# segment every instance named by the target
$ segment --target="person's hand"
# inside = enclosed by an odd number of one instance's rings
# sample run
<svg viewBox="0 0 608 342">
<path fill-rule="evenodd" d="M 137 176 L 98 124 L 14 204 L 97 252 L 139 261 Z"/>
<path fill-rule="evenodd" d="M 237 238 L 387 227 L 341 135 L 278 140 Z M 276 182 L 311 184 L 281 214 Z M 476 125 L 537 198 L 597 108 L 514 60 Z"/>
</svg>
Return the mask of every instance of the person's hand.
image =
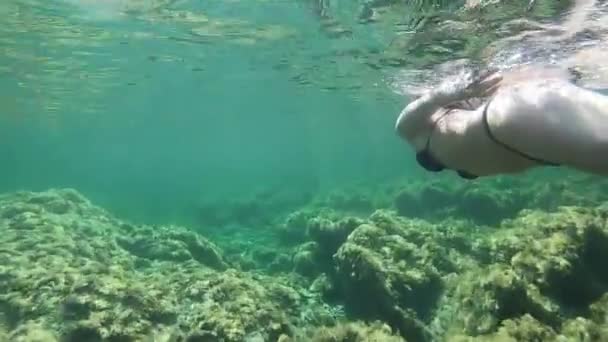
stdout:
<svg viewBox="0 0 608 342">
<path fill-rule="evenodd" d="M 465 88 L 464 92 L 466 93 L 467 98 L 482 97 L 488 97 L 494 94 L 500 86 L 502 79 L 502 77 L 499 72 L 495 69 L 488 69 L 480 73 L 477 71 L 472 73 L 472 80 L 469 85 Z"/>
<path fill-rule="evenodd" d="M 477 70 L 461 74 L 454 79 L 446 80 L 439 88 L 439 93 L 453 101 L 458 101 L 467 100 L 473 98 L 484 98 L 493 95 L 499 87 L 502 80 L 502 77 L 496 69 L 488 69 L 481 72 Z"/>
</svg>

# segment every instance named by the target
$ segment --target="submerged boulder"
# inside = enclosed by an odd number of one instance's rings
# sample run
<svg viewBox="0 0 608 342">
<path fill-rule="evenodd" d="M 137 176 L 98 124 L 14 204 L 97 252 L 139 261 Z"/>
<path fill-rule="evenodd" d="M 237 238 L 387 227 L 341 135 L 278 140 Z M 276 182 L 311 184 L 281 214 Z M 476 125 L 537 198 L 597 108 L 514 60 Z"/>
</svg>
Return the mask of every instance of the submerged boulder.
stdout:
<svg viewBox="0 0 608 342">
<path fill-rule="evenodd" d="M 370 217 L 369 223 L 360 225 L 348 237 L 334 257 L 336 271 L 333 278 L 349 309 L 358 316 L 383 320 L 399 331 L 406 338 L 416 341 L 432 340 L 427 324 L 443 291 L 444 286 L 443 275 L 460 268 L 459 263 L 466 258 L 456 248 L 441 244 L 454 239 L 454 235 L 446 234 L 429 223 L 419 220 L 408 220 L 396 217 L 391 212 L 378 211 Z"/>
<path fill-rule="evenodd" d="M 452 314 L 436 314 L 436 324 L 445 317 L 449 323 L 443 322 L 443 332 L 457 332 L 452 335 L 477 337 L 482 341 L 504 339 L 508 341 L 540 340 L 547 341 L 579 340 L 584 341 L 604 340 L 596 336 L 606 336 L 606 311 L 603 307 L 608 289 L 607 269 L 601 266 L 608 257 L 608 227 L 606 223 L 607 211 L 605 207 L 591 208 L 563 207 L 553 213 L 526 211 L 513 220 L 505 221 L 501 229 L 490 235 L 476 246 L 480 262 L 479 266 L 469 270 L 454 280 L 442 302 L 442 311 Z"/>
<path fill-rule="evenodd" d="M 73 191 L 54 190 L 42 193 L 22 193 L 0 196 L 0 337 L 12 341 L 124 341 L 147 340 L 223 341 L 228 342 L 264 340 L 275 341 L 282 335 L 296 336 L 296 327 L 306 326 L 310 317 L 325 317 L 325 323 L 334 324 L 334 318 L 327 313 L 330 309 L 316 296 L 289 277 L 271 277 L 232 269 L 223 259 L 221 251 L 207 239 L 183 227 L 134 225 L 114 218 L 104 210 L 95 206 Z M 67 210 L 49 209 L 49 203 L 66 203 Z"/>
<path fill-rule="evenodd" d="M 195 260 L 203 265 L 219 270 L 225 270 L 228 266 L 224 260 L 218 247 L 203 237 L 182 227 L 173 226 L 153 227 L 147 227 L 135 227 L 131 229 L 124 235 L 117 236 L 117 243 L 135 256 L 151 260 L 182 261 Z"/>
</svg>

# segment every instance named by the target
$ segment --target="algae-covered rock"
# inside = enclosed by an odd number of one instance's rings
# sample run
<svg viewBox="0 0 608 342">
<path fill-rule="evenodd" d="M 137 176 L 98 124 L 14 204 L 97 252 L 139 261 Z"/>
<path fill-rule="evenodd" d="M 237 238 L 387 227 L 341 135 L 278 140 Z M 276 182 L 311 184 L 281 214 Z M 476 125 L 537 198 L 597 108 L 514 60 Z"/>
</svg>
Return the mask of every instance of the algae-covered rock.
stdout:
<svg viewBox="0 0 608 342">
<path fill-rule="evenodd" d="M 449 234 L 442 233 L 430 224 L 420 220 L 407 220 L 396 217 L 389 212 L 379 211 L 370 216 L 369 223 L 361 225 L 352 232 L 334 257 L 336 268 L 335 281 L 350 310 L 365 317 L 372 317 L 386 321 L 404 336 L 413 340 L 427 340 L 431 338 L 424 322 L 430 318 L 443 289 L 443 274 L 458 269 L 459 259 L 464 259 L 456 249 L 449 246 L 441 246 L 438 242 L 450 240 Z"/>
<path fill-rule="evenodd" d="M 192 258 L 200 263 L 211 267 L 215 269 L 222 270 L 226 269 L 228 266 L 223 260 L 219 248 L 208 240 L 193 232 L 185 229 L 173 226 L 164 227 L 163 231 L 167 231 L 167 239 L 184 242 Z"/>
<path fill-rule="evenodd" d="M 419 217 L 434 220 L 455 217 L 466 218 L 482 224 L 495 224 L 504 218 L 512 217 L 524 207 L 525 203 L 518 194 L 510 191 L 501 191 L 497 188 L 477 183 L 473 184 L 461 185 L 435 181 L 429 184 L 419 184 L 405 188 L 395 196 L 394 205 L 400 215 L 408 217 Z"/>
<path fill-rule="evenodd" d="M 290 187 L 276 187 L 262 189 L 252 193 L 245 193 L 238 197 L 233 197 L 208 201 L 196 205 L 195 215 L 198 222 L 204 226 L 219 227 L 224 227 L 230 225 L 237 225 L 243 227 L 258 227 L 271 225 L 288 213 L 293 211 L 311 200 L 311 193 L 292 191 Z"/>
<path fill-rule="evenodd" d="M 503 321 L 497 331 L 493 333 L 479 336 L 472 336 L 456 334 L 447 336 L 446 342 L 508 342 L 531 341 L 556 341 L 557 335 L 551 328 L 534 319 L 531 315 L 526 314 L 517 319 L 510 319 Z"/>
<path fill-rule="evenodd" d="M 352 217 L 346 217 L 346 218 L 336 221 L 320 218 L 314 218 L 308 221 L 308 236 L 317 243 L 320 249 L 320 253 L 326 256 L 331 257 L 346 240 L 349 234 L 357 227 L 365 221 Z"/>
<path fill-rule="evenodd" d="M 537 288 L 527 283 L 524 278 L 506 265 L 496 264 L 489 267 L 481 269 L 477 272 L 470 272 L 467 278 L 462 278 L 456 288 L 456 299 L 460 302 L 451 304 L 456 306 L 458 314 L 456 319 L 464 331 L 468 334 L 475 336 L 496 331 L 499 325 L 506 320 L 519 317 L 525 314 L 549 326 L 555 325 L 559 322 L 557 306 L 539 295 Z"/>
<path fill-rule="evenodd" d="M 167 226 L 163 227 L 143 227 L 133 228 L 124 235 L 117 237 L 117 243 L 131 253 L 139 257 L 156 260 L 179 261 L 195 260 L 209 267 L 220 270 L 226 269 L 228 266 L 224 261 L 219 248 L 206 239 L 195 233 L 187 230 L 185 228 L 173 226 Z"/>
<path fill-rule="evenodd" d="M 319 211 L 300 211 L 292 213 L 288 218 L 285 225 L 287 227 L 295 226 L 299 230 L 305 230 L 306 236 L 310 241 L 301 244 L 295 247 L 293 254 L 293 260 L 294 270 L 303 275 L 314 278 L 322 272 L 332 272 L 332 257 L 337 252 L 339 247 L 345 242 L 349 234 L 365 220 L 348 216 L 342 217 L 334 211 L 328 210 L 321 210 Z"/>
<path fill-rule="evenodd" d="M 280 335 L 294 336 L 293 327 L 307 323 L 299 312 L 327 312 L 318 297 L 289 278 L 271 277 L 246 273 L 229 268 L 218 248 L 203 237 L 182 227 L 168 226 L 153 227 L 122 222 L 89 202 L 73 191 L 54 190 L 43 193 L 19 193 L 14 196 L 4 195 L 0 199 L 0 328 L 10 341 L 170 341 L 210 341 L 277 340 Z M 53 203 L 65 203 L 60 211 Z"/>
<path fill-rule="evenodd" d="M 248 341 L 521 341 L 602 341 L 608 339 L 608 272 L 604 262 L 608 259 L 608 204 L 596 207 L 560 207 L 551 212 L 527 209 L 491 228 L 452 218 L 430 221 L 399 216 L 388 210 L 379 210 L 364 219 L 325 209 L 307 209 L 293 213 L 284 225 L 298 231 L 288 246 L 273 247 L 252 239 L 233 243 L 229 259 L 216 245 L 202 235 L 182 227 L 137 225 L 120 221 L 73 190 L 54 190 L 42 193 L 23 192 L 0 196 L 0 339 L 12 341 Z M 457 209 L 474 211 L 491 198 L 499 198 L 505 194 L 484 194 L 479 187 L 460 192 L 476 205 Z M 243 263 L 249 259 L 256 271 L 246 272 L 232 268 Z M 303 276 L 284 272 L 292 269 Z"/>
<path fill-rule="evenodd" d="M 608 285 L 605 268 L 600 260 L 607 260 L 608 233 L 605 207 L 591 208 L 563 207 L 553 213 L 545 213 L 537 211 L 526 211 L 516 218 L 504 222 L 501 228 L 475 244 L 480 263 L 478 267 L 469 270 L 452 281 L 445 297 L 444 310 L 452 310 L 451 323 L 444 326 L 444 331 L 456 332 L 461 340 L 550 341 L 599 341 L 605 336 L 606 312 L 604 308 Z"/>
<path fill-rule="evenodd" d="M 515 219 L 504 221 L 499 230 L 482 231 L 474 226 L 468 227 L 455 221 L 433 224 L 420 220 L 399 218 L 386 211 L 378 211 L 351 233 L 334 256 L 335 271 L 330 278 L 351 313 L 359 316 L 382 319 L 407 338 L 418 340 L 434 340 L 437 336 L 470 338 L 479 337 L 517 341 L 542 338 L 550 339 L 573 334 L 562 330 L 561 326 L 578 315 L 590 321 L 578 328 L 593 336 L 599 336 L 603 322 L 599 313 L 592 320 L 588 315 L 608 290 L 606 272 L 600 260 L 608 260 L 608 243 L 606 221 L 608 211 L 604 208 L 588 209 L 564 207 L 555 212 L 525 211 Z"/>
<path fill-rule="evenodd" d="M 566 320 L 561 327 L 561 331 L 556 340 L 560 342 L 564 341 L 604 341 L 608 340 L 608 327 L 605 323 L 597 323 L 592 320 L 581 317 L 575 317 L 577 318 Z"/>
<path fill-rule="evenodd" d="M 55 333 L 47 329 L 42 325 L 33 321 L 30 321 L 16 328 L 6 339 L 0 339 L 3 341 L 28 342 L 55 342 L 59 341 Z M 0 338 L 2 338 L 1 334 Z"/>
<path fill-rule="evenodd" d="M 300 245 L 296 250 L 293 256 L 294 271 L 305 276 L 313 276 L 319 273 L 321 268 L 318 263 L 319 259 L 318 253 L 319 248 L 316 242 L 310 242 L 305 244 Z"/>
<path fill-rule="evenodd" d="M 505 219 L 511 219 L 517 216 L 522 209 L 530 209 L 553 211 L 561 206 L 574 205 L 588 207 L 598 205 L 607 200 L 608 196 L 605 190 L 608 186 L 608 181 L 594 177 L 583 177 L 571 176 L 539 181 L 535 178 L 521 179 L 511 179 L 500 178 L 478 181 L 471 183 L 455 182 L 448 179 L 436 179 L 425 182 L 411 182 L 401 187 L 394 197 L 393 205 L 399 214 L 406 217 L 417 217 L 436 222 L 455 217 L 474 221 L 475 223 L 495 226 Z"/>
<path fill-rule="evenodd" d="M 314 330 L 310 337 L 310 341 L 321 342 L 404 342 L 407 341 L 397 334 L 394 333 L 389 326 L 380 322 L 375 322 L 368 324 L 361 322 L 353 322 L 351 323 L 345 323 L 330 327 L 321 327 Z"/>
<path fill-rule="evenodd" d="M 503 223 L 503 230 L 489 238 L 486 245 L 491 260 L 508 263 L 515 271 L 529 283 L 537 286 L 542 293 L 556 301 L 561 305 L 576 310 L 582 310 L 608 290 L 608 271 L 603 265 L 602 260 L 608 260 L 608 233 L 602 209 L 586 209 L 575 207 L 562 207 L 559 211 L 550 214 L 534 211 L 527 211 L 517 218 Z"/>
<path fill-rule="evenodd" d="M 284 222 L 280 227 L 279 233 L 282 241 L 291 244 L 295 244 L 305 242 L 307 237 L 307 233 L 308 221 L 318 215 L 315 211 L 305 210 L 298 210 L 287 215 Z"/>
<path fill-rule="evenodd" d="M 320 202 L 324 205 L 335 210 L 352 213 L 360 213 L 369 214 L 378 208 L 378 199 L 376 195 L 370 191 L 366 191 L 354 187 L 347 189 L 343 189 L 334 191 L 328 194 L 329 195 Z"/>
<path fill-rule="evenodd" d="M 279 232 L 285 242 L 297 243 L 301 243 L 311 239 L 317 242 L 322 250 L 324 250 L 323 254 L 333 254 L 346 238 L 350 232 L 360 224 L 362 220 L 355 217 L 344 216 L 333 210 L 324 208 L 320 209 L 298 210 L 288 215 Z"/>
<path fill-rule="evenodd" d="M 226 341 L 242 341 L 250 332 L 258 332 L 267 339 L 277 338 L 284 333 L 290 334 L 291 324 L 288 317 L 295 312 L 300 300 L 299 294 L 291 288 L 271 283 L 262 283 L 241 277 L 234 271 L 229 271 L 209 281 L 200 281 L 189 286 L 186 290 L 190 304 L 196 313 L 187 324 L 193 324 L 192 329 L 194 334 L 198 335 L 205 334 L 219 338 Z"/>
</svg>

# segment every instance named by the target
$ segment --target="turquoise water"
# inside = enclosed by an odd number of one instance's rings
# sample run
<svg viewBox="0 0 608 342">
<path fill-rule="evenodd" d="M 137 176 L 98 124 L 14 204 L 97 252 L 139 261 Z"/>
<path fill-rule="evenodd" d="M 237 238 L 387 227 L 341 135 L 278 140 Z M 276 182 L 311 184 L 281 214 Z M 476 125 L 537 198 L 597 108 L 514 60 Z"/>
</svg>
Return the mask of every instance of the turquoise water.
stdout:
<svg viewBox="0 0 608 342">
<path fill-rule="evenodd" d="M 408 99 L 395 91 L 394 78 L 400 71 L 427 67 L 435 62 L 475 55 L 495 34 L 490 31 L 473 39 L 462 32 L 453 37 L 432 33 L 442 18 L 453 20 L 463 2 L 389 2 L 376 8 L 382 19 L 371 23 L 362 21 L 363 2 L 306 0 L 294 1 L 96 1 L 74 0 L 59 1 L 11 0 L 0 5 L 0 12 L 5 19 L 1 29 L 3 108 L 0 151 L 5 158 L 0 185 L 3 192 L 21 189 L 42 190 L 51 187 L 73 187 L 120 214 L 140 219 L 167 221 L 184 214 L 203 199 L 231 198 L 276 188 L 318 192 L 356 182 L 378 183 L 421 174 L 407 148 L 393 132 L 395 118 Z M 482 12 L 484 18 L 498 22 L 524 13 L 521 5 L 510 5 Z M 531 15 L 541 18 L 557 14 L 560 6 L 546 1 L 538 3 Z M 471 13 L 456 19 L 470 19 Z"/>
<path fill-rule="evenodd" d="M 363 179 L 372 182 L 402 176 L 412 164 L 392 130 L 395 118 L 405 100 L 387 88 L 383 72 L 364 65 L 365 51 L 383 46 L 387 38 L 356 25 L 351 37 L 328 37 L 307 1 L 205 2 L 136 2 L 112 1 L 95 4 L 85 1 L 8 1 L 0 7 L 9 24 L 2 27 L 4 110 L 1 129 L 3 167 L 0 188 L 5 191 L 23 188 L 40 190 L 50 187 L 73 187 L 114 208 L 136 204 L 142 216 L 178 211 L 203 196 L 232 196 L 271 187 L 317 190 Z"/>
<path fill-rule="evenodd" d="M 7 341 L 173 341 L 272 342 L 461 341 L 608 341 L 608 275 L 604 262 L 608 257 L 608 180 L 565 169 L 540 169 L 520 175 L 464 181 L 453 173 L 429 174 L 416 164 L 413 151 L 393 132 L 397 115 L 415 92 L 480 61 L 505 67 L 530 62 L 562 62 L 583 46 L 601 46 L 606 40 L 601 23 L 573 39 L 542 41 L 517 36 L 521 33 L 562 25 L 574 1 L 268 0 L 5 0 L 0 2 L 0 255 L 0 342 Z M 592 14 L 602 17 L 608 7 L 598 0 Z"/>
</svg>

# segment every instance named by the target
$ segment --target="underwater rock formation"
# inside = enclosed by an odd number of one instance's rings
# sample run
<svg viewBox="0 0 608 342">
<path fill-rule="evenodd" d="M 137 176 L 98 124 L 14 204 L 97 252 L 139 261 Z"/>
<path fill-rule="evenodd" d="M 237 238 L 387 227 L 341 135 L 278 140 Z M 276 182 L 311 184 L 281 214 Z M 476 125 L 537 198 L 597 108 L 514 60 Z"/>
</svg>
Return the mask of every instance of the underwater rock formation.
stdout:
<svg viewBox="0 0 608 342">
<path fill-rule="evenodd" d="M 0 341 L 123 341 L 152 340 L 163 341 L 485 341 L 608 341 L 608 251 L 608 205 L 560 207 L 551 212 L 527 209 L 493 227 L 482 227 L 465 220 L 447 219 L 436 222 L 400 216 L 392 210 L 378 210 L 364 219 L 325 209 L 304 209 L 291 215 L 284 226 L 305 231 L 290 245 L 292 257 L 265 245 L 251 252 L 255 259 L 269 265 L 269 273 L 238 270 L 238 257 L 227 258 L 219 247 L 199 234 L 182 227 L 137 225 L 117 219 L 73 190 L 54 190 L 40 193 L 23 192 L 0 196 Z M 270 273 L 273 266 L 284 272 Z"/>
<path fill-rule="evenodd" d="M 447 220 L 437 223 L 400 217 L 391 211 L 379 210 L 366 219 L 356 219 L 357 224 L 331 258 L 313 258 L 320 252 L 320 240 L 303 244 L 296 255 L 299 259 L 306 250 L 306 275 L 314 274 L 314 261 L 325 264 L 316 266 L 317 272 L 324 272 L 312 285 L 322 292 L 331 292 L 332 300 L 344 303 L 347 313 L 353 317 L 368 320 L 380 320 L 388 324 L 405 338 L 412 341 L 465 340 L 469 339 L 522 341 L 535 340 L 576 340 L 577 336 L 606 336 L 607 326 L 608 271 L 602 266 L 608 258 L 608 205 L 596 207 L 560 207 L 554 212 L 528 210 L 494 228 L 483 228 L 466 221 Z M 319 218 L 313 222 L 330 222 Z"/>
<path fill-rule="evenodd" d="M 303 275 L 311 277 L 317 276 L 321 273 L 331 271 L 333 255 L 337 252 L 338 248 L 343 244 L 354 229 L 364 222 L 362 219 L 348 216 L 344 217 L 333 210 L 322 209 L 320 210 L 310 210 L 296 211 L 288 216 L 285 223 L 282 227 L 280 233 L 283 239 L 297 237 L 295 241 L 308 241 L 296 246 L 292 261 L 293 265 L 295 271 Z"/>
<path fill-rule="evenodd" d="M 392 332 L 390 327 L 380 322 L 375 322 L 368 324 L 361 322 L 353 322 L 351 323 L 338 324 L 338 325 L 331 327 L 323 327 L 315 329 L 309 338 L 311 341 L 320 342 L 391 342 L 404 342 L 405 340 Z"/>
<path fill-rule="evenodd" d="M 235 270 L 223 259 L 221 251 L 202 236 L 180 227 L 153 227 L 129 224 L 114 218 L 102 209 L 93 205 L 74 190 L 53 190 L 41 193 L 25 192 L 2 196 L 0 202 L 0 335 L 11 341 L 132 341 L 150 339 L 166 341 L 226 341 L 263 340 L 276 341 L 280 335 L 295 336 L 294 327 L 306 325 L 307 320 L 322 316 L 325 323 L 332 322 L 328 307 L 319 303 L 313 295 L 287 278 L 271 277 Z"/>
<path fill-rule="evenodd" d="M 522 209 L 538 209 L 546 211 L 555 210 L 560 206 L 569 205 L 574 205 L 586 207 L 597 205 L 608 199 L 608 181 L 594 177 L 572 177 L 563 179 L 547 180 L 540 182 L 512 179 L 508 180 L 498 179 L 469 183 L 455 182 L 444 179 L 438 179 L 427 182 L 413 182 L 402 187 L 394 196 L 393 206 L 400 216 L 423 218 L 437 223 L 449 218 L 456 218 L 467 219 L 479 224 L 494 226 L 499 224 L 504 219 L 514 218 Z"/>
<path fill-rule="evenodd" d="M 241 198 L 210 202 L 199 203 L 194 210 L 197 221 L 204 225 L 213 226 L 221 226 L 229 224 L 237 224 L 243 226 L 248 226 L 257 227 L 272 223 L 277 217 L 279 213 L 285 213 L 293 210 L 303 205 L 311 200 L 311 195 L 308 193 L 282 191 L 273 188 L 256 192 L 252 195 Z"/>
<path fill-rule="evenodd" d="M 386 211 L 378 211 L 369 218 L 369 223 L 363 224 L 356 228 L 334 256 L 336 271 L 333 277 L 350 310 L 360 316 L 381 319 L 400 331 L 403 336 L 414 341 L 428 340 L 432 338 L 424 322 L 429 320 L 444 287 L 441 276 L 461 269 L 466 263 L 466 256 L 461 254 L 457 248 L 461 248 L 462 240 L 460 236 L 444 232 L 421 220 L 408 220 L 397 217 Z M 367 295 L 361 297 L 361 292 Z"/>
<path fill-rule="evenodd" d="M 115 239 L 120 246 L 136 256 L 150 260 L 182 261 L 195 260 L 204 265 L 219 270 L 225 270 L 228 266 L 224 261 L 218 248 L 206 239 L 195 233 L 176 226 L 152 227 L 136 227 L 132 225 L 124 224 L 122 227 L 124 235 L 119 236 Z"/>
<path fill-rule="evenodd" d="M 527 211 L 517 218 L 504 223 L 502 229 L 489 237 L 479 247 L 488 251 L 487 266 L 468 272 L 455 288 L 455 305 L 460 313 L 456 323 L 459 329 L 473 336 L 499 332 L 503 334 L 512 326 L 522 324 L 522 328 L 510 330 L 517 331 L 529 327 L 555 337 L 542 340 L 575 340 L 584 335 L 605 337 L 591 340 L 602 340 L 606 338 L 606 316 L 593 314 L 593 310 L 600 307 L 608 291 L 608 270 L 603 266 L 608 257 L 608 226 L 606 220 L 608 213 L 608 207 L 587 208 L 573 207 L 564 207 L 553 213 Z M 602 312 L 606 313 L 607 308 L 603 306 Z M 512 338 L 519 340 L 513 333 Z"/>
</svg>

